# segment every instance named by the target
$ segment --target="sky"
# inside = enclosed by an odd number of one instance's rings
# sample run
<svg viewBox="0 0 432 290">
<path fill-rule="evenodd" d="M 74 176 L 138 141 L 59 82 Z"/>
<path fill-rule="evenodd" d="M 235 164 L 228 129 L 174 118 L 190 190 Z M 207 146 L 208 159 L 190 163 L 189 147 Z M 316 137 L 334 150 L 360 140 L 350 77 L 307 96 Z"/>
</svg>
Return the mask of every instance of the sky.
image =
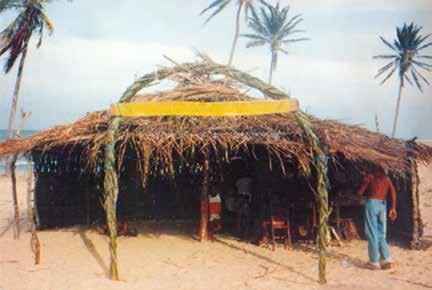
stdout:
<svg viewBox="0 0 432 290">
<path fill-rule="evenodd" d="M 153 1 L 126 0 L 120 1 L 94 0 L 75 0 L 71 2 L 60 0 L 48 5 L 46 11 L 55 26 L 55 34 L 45 37 L 42 48 L 36 49 L 35 42 L 31 43 L 24 71 L 18 110 L 31 111 L 32 115 L 26 125 L 26 129 L 46 129 L 55 125 L 72 122 L 88 112 L 107 109 L 111 103 L 117 102 L 124 90 L 139 76 L 155 70 L 158 66 L 171 64 L 162 56 L 166 55 L 178 62 L 195 61 L 194 48 L 207 54 L 217 62 L 226 64 L 234 33 L 235 1 L 206 25 L 203 25 L 205 18 L 198 13 L 209 4 L 210 0 L 175 0 Z M 289 55 L 281 55 L 273 83 L 299 101 L 303 110 L 319 117 L 359 125 L 375 131 L 375 116 L 378 116 L 381 131 L 390 135 L 396 106 L 398 83 L 396 76 L 382 86 L 374 77 L 378 68 L 386 63 L 371 58 L 375 55 L 389 53 L 387 48 L 379 39 L 379 35 L 389 40 L 394 39 L 396 27 L 412 21 L 423 27 L 423 34 L 432 33 L 432 0 L 281 0 L 281 5 L 290 5 L 291 16 L 302 13 L 304 20 L 299 26 L 310 40 L 286 46 Z M 404 138 L 418 137 L 424 139 L 432 139 L 432 88 L 427 86 L 422 94 L 418 89 L 407 86 L 403 91 L 397 136 Z M 233 65 L 266 81 L 270 63 L 269 47 L 245 48 L 247 40 L 243 38 L 239 42 Z M 8 118 L 16 74 L 16 67 L 8 75 L 0 74 L 0 128 L 7 128 Z M 0 14 L 0 29 L 4 28 L 13 18 L 14 13 Z M 242 20 L 242 33 L 248 33 L 246 24 Z M 432 55 L 432 47 L 427 51 Z M 426 75 L 431 81 L 432 75 Z M 5 60 L 0 58 L 1 65 Z"/>
</svg>

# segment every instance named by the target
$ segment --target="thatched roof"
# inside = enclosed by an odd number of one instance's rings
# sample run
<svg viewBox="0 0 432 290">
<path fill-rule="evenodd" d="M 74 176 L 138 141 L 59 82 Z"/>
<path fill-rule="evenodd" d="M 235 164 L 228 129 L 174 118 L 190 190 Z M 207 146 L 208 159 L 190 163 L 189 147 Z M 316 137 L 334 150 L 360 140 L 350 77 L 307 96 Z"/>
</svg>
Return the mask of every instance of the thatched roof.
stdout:
<svg viewBox="0 0 432 290">
<path fill-rule="evenodd" d="M 228 153 L 243 151 L 254 155 L 254 147 L 262 145 L 275 160 L 295 157 L 301 165 L 308 165 L 313 160 L 311 150 L 296 122 L 295 113 L 241 117 L 162 117 L 128 118 L 123 119 L 120 127 L 118 143 L 118 157 L 121 162 L 127 145 L 132 145 L 137 154 L 137 158 L 142 161 L 141 168 L 146 168 L 152 160 L 157 160 L 169 167 L 175 155 L 181 159 L 198 153 L 205 148 L 211 150 L 213 156 L 224 158 Z M 220 78 L 222 67 L 199 63 L 163 69 L 137 80 L 125 93 L 132 102 L 180 100 L 210 102 L 215 101 L 245 101 L 254 99 L 246 93 L 252 88 L 259 89 L 263 82 L 252 85 L 232 74 L 241 72 L 231 69 L 230 73 L 223 73 L 226 77 Z M 310 117 L 321 142 L 325 144 L 330 154 L 341 154 L 355 164 L 372 163 L 399 173 L 407 169 L 406 157 L 408 153 L 415 157 L 418 161 L 429 162 L 432 157 L 432 148 L 421 144 L 411 144 L 409 151 L 405 141 L 396 139 L 356 126 L 343 124 L 332 120 L 320 120 L 311 116 Z M 94 165 L 104 145 L 109 117 L 108 111 L 91 113 L 71 124 L 58 126 L 23 139 L 0 142 L 0 156 L 15 154 L 23 154 L 33 151 L 44 151 L 56 148 L 72 148 L 78 145 L 84 149 L 82 157 Z M 144 86 L 137 86 L 141 82 L 147 86 L 155 81 L 161 79 L 160 75 L 176 83 L 174 89 L 158 93 L 140 95 L 135 94 Z M 268 96 L 274 97 L 273 92 L 280 98 L 282 93 L 275 88 L 266 86 L 262 91 Z M 257 80 L 244 73 L 249 79 Z"/>
</svg>

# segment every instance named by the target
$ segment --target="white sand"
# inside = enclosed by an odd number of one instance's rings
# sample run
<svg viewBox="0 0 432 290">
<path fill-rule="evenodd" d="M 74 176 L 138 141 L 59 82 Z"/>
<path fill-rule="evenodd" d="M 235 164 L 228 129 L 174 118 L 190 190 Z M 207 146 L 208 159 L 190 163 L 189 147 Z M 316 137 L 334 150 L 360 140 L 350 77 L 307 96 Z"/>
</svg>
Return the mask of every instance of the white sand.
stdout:
<svg viewBox="0 0 432 290">
<path fill-rule="evenodd" d="M 79 228 L 57 231 L 45 231 L 38 233 L 42 248 L 41 265 L 34 266 L 29 233 L 23 232 L 19 241 L 13 240 L 13 229 L 9 227 L 13 219 L 13 211 L 9 179 L 0 176 L 0 290 L 6 290 L 119 289 L 307 289 L 425 289 L 432 287 L 432 247 L 418 251 L 412 251 L 392 245 L 391 250 L 397 259 L 398 265 L 396 269 L 384 271 L 371 271 L 363 268 L 367 253 L 366 241 L 352 242 L 342 247 L 332 248 L 332 255 L 328 262 L 328 285 L 320 286 L 317 282 L 317 255 L 310 249 L 298 246 L 292 251 L 284 250 L 281 246 L 274 251 L 239 242 L 232 238 L 219 238 L 217 242 L 199 243 L 190 236 L 179 231 L 162 232 L 158 237 L 154 231 L 141 230 L 138 238 L 119 238 L 119 265 L 121 281 L 115 282 L 108 279 L 106 275 L 109 259 L 107 238 L 92 231 L 86 231 Z M 423 218 L 432 226 L 432 191 L 423 200 Z M 20 176 L 19 183 L 21 211 L 25 213 L 25 180 Z M 430 228 L 425 239 L 427 245 L 431 246 L 432 238 Z M 431 188 L 431 184 L 424 184 L 422 188 Z M 430 170 L 428 175 L 430 183 L 432 175 Z M 425 176 L 427 171 L 423 170 L 421 174 Z"/>
</svg>

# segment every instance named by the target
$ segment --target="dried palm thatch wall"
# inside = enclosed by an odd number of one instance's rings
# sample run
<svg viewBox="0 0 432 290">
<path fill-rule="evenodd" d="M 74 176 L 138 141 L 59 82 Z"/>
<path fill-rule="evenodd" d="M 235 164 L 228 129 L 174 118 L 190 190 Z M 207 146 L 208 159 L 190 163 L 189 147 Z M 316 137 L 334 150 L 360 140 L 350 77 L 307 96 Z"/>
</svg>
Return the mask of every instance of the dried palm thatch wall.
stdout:
<svg viewBox="0 0 432 290">
<path fill-rule="evenodd" d="M 55 127 L 27 138 L 0 143 L 0 156 L 31 153 L 36 164 L 40 165 L 47 164 L 44 154 L 60 154 L 63 160 L 70 160 L 84 168 L 85 176 L 98 175 L 102 165 L 104 182 L 97 182 L 97 186 L 105 189 L 104 204 L 109 222 L 115 220 L 118 191 L 118 177 L 129 149 L 135 156 L 141 184 L 145 187 L 155 164 L 172 176 L 176 175 L 176 162 L 186 165 L 192 163 L 206 164 L 207 156 L 210 168 L 220 160 L 226 160 L 237 154 L 256 156 L 256 147 L 264 148 L 269 160 L 269 166 L 285 174 L 284 160 L 295 159 L 299 172 L 312 173 L 310 178 L 317 177 L 314 186 L 322 209 L 320 221 L 326 223 L 327 216 L 327 157 L 336 164 L 345 159 L 350 169 L 360 171 L 372 164 L 391 171 L 395 176 L 403 177 L 412 174 L 412 166 L 407 157 L 418 162 L 429 162 L 432 156 L 432 148 L 414 143 L 408 148 L 403 140 L 392 139 L 356 126 L 345 125 L 331 120 L 322 120 L 300 113 L 291 113 L 241 117 L 208 117 L 204 118 L 183 116 L 169 117 L 126 118 L 110 117 L 109 112 L 94 112 L 72 124 Z M 249 101 L 254 99 L 246 93 L 254 89 L 273 99 L 290 98 L 286 94 L 245 73 L 207 60 L 200 63 L 177 65 L 171 68 L 163 68 L 136 80 L 123 95 L 119 102 L 176 100 L 211 102 L 216 101 Z M 173 90 L 141 96 L 137 95 L 141 89 L 152 85 L 163 79 L 167 79 L 177 84 Z M 115 224 L 110 224 L 112 257 L 116 257 L 115 248 Z M 50 179 L 55 173 L 44 177 L 46 185 L 39 181 L 39 189 L 51 186 L 55 181 Z M 69 176 L 76 181 L 80 174 L 75 173 Z M 118 276 L 114 265 L 112 275 Z M 322 232 L 321 237 L 327 236 L 327 232 Z"/>
</svg>

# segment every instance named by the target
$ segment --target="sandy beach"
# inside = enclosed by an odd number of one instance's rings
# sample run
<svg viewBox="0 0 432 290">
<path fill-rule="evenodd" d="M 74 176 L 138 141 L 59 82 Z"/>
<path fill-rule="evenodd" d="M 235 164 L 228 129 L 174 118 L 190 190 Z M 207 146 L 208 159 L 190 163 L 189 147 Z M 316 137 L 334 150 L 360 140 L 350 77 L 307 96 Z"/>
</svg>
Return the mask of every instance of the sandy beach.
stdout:
<svg viewBox="0 0 432 290">
<path fill-rule="evenodd" d="M 365 241 L 356 241 L 345 244 L 341 247 L 332 247 L 328 265 L 328 285 L 320 286 L 317 281 L 317 256 L 313 247 L 305 245 L 295 245 L 293 250 L 285 250 L 279 246 L 274 253 L 269 249 L 238 241 L 234 238 L 221 236 L 214 242 L 200 243 L 196 239 L 188 226 L 140 224 L 138 237 L 119 237 L 119 265 L 121 281 L 117 282 L 110 281 L 107 277 L 107 268 L 109 264 L 108 239 L 91 229 L 77 227 L 59 230 L 53 230 L 38 232 L 41 243 L 41 265 L 35 266 L 33 262 L 33 255 L 30 245 L 30 234 L 26 231 L 25 216 L 21 219 L 23 231 L 19 240 L 14 240 L 12 223 L 13 219 L 13 210 L 9 179 L 0 177 L 0 290 L 116 289 L 312 289 L 427 289 L 432 287 L 432 202 L 431 169 L 420 168 L 421 177 L 430 183 L 421 184 L 423 217 L 428 226 L 425 233 L 423 250 L 408 250 L 392 244 L 391 249 L 397 260 L 397 268 L 385 271 L 370 271 L 363 267 L 366 260 L 367 246 Z M 21 215 L 25 214 L 25 176 L 19 176 L 18 181 Z"/>
</svg>

